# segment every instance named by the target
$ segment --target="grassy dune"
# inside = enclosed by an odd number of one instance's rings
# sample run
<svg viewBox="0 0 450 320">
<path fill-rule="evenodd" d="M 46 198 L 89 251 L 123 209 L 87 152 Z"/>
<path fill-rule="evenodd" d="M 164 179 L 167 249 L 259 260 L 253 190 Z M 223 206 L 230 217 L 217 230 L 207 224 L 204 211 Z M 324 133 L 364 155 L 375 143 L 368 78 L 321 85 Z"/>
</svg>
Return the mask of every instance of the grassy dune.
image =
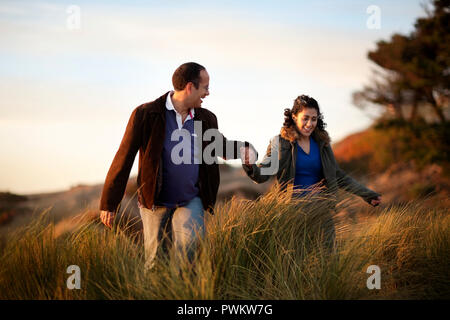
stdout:
<svg viewBox="0 0 450 320">
<path fill-rule="evenodd" d="M 327 213 L 329 202 L 316 199 L 304 202 L 292 203 L 286 194 L 275 189 L 256 201 L 233 199 L 217 206 L 215 216 L 207 216 L 207 234 L 199 243 L 198 255 L 193 266 L 185 261 L 177 264 L 163 256 L 151 271 L 144 272 L 144 254 L 142 246 L 122 225 L 108 231 L 95 219 L 87 219 L 74 231 L 55 235 L 55 226 L 49 219 L 50 212 L 44 212 L 30 225 L 18 231 L 1 244 L 0 277 L 0 299 L 435 299 L 450 298 L 450 217 L 447 210 L 427 209 L 418 204 L 385 208 L 376 216 L 364 223 L 338 226 L 337 245 L 333 251 L 322 245 L 327 231 L 322 228 L 322 222 Z M 68 290 L 66 286 L 67 275 L 66 270 L 69 265 L 78 265 L 81 270 L 81 289 Z M 381 270 L 381 290 L 369 290 L 365 285 L 370 274 L 366 273 L 368 265 L 378 265 Z"/>
</svg>

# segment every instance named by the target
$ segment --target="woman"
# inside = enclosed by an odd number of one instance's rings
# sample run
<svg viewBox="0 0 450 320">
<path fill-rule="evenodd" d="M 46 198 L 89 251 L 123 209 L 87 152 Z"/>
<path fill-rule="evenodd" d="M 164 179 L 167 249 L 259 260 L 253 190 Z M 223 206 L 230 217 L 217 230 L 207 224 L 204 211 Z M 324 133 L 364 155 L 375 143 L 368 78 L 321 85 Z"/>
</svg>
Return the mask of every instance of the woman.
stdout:
<svg viewBox="0 0 450 320">
<path fill-rule="evenodd" d="M 377 206 L 381 201 L 380 195 L 358 183 L 339 168 L 330 145 L 330 139 L 325 127 L 319 106 L 316 100 L 306 95 L 300 95 L 294 102 L 292 109 L 285 109 L 284 113 L 285 119 L 280 135 L 275 136 L 271 141 L 266 154 L 260 164 L 250 164 L 249 153 L 241 147 L 241 157 L 245 159 L 243 167 L 249 177 L 257 183 L 266 182 L 271 176 L 276 175 L 278 181 L 284 188 L 293 183 L 294 197 L 301 197 L 313 192 L 321 191 L 329 199 L 335 200 L 338 187 L 357 195 L 373 206 Z M 334 227 L 330 214 L 327 225 L 332 246 L 334 243 Z"/>
</svg>

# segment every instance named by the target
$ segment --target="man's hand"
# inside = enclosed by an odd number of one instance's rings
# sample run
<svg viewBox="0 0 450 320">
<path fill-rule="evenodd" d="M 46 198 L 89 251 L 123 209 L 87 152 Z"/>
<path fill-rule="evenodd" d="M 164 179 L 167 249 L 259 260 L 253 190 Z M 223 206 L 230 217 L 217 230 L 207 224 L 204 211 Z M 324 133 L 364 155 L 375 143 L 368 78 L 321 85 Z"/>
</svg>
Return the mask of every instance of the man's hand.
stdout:
<svg viewBox="0 0 450 320">
<path fill-rule="evenodd" d="M 115 216 L 115 212 L 101 211 L 100 216 L 100 218 L 103 224 L 105 224 L 107 227 L 112 228 L 112 224 L 114 220 Z"/>
<path fill-rule="evenodd" d="M 376 199 L 372 199 L 370 203 L 371 205 L 375 207 L 376 206 L 378 206 L 381 202 L 381 198 L 379 195 Z"/>
<path fill-rule="evenodd" d="M 256 155 L 255 151 L 251 148 L 247 147 L 241 147 L 240 150 L 240 156 L 241 160 L 245 165 L 249 166 L 255 163 L 256 163 Z"/>
</svg>

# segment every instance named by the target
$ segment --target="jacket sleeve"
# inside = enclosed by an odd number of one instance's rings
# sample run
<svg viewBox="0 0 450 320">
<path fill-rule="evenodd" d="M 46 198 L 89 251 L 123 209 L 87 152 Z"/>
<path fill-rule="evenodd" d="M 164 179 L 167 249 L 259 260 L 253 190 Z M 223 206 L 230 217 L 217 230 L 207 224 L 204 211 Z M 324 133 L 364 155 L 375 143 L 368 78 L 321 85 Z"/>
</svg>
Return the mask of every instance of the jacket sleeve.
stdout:
<svg viewBox="0 0 450 320">
<path fill-rule="evenodd" d="M 251 179 L 257 183 L 263 183 L 267 181 L 271 177 L 278 173 L 279 157 L 279 136 L 276 136 L 271 139 L 265 155 L 262 161 L 258 164 L 252 164 L 250 167 L 244 164 L 242 165 L 244 170 Z"/>
<path fill-rule="evenodd" d="M 104 185 L 100 202 L 100 210 L 115 212 L 123 197 L 133 163 L 138 150 L 141 144 L 141 120 L 139 108 L 136 108 L 132 113 L 128 122 L 125 133 L 123 137 L 118 150 L 108 171 Z"/>
<path fill-rule="evenodd" d="M 213 126 L 217 131 L 219 140 L 221 140 L 219 146 L 216 150 L 217 152 L 216 156 L 223 158 L 224 160 L 235 159 L 240 159 L 240 147 L 248 147 L 252 148 L 255 152 L 258 158 L 258 153 L 252 144 L 247 141 L 243 141 L 229 140 L 218 130 L 218 125 L 216 116 L 214 114 L 213 121 Z"/>
<path fill-rule="evenodd" d="M 363 199 L 368 203 L 373 199 L 374 199 L 381 195 L 369 189 L 355 180 L 340 168 L 338 164 L 335 159 L 334 154 L 330 146 L 329 148 L 334 162 L 335 162 L 336 172 L 337 183 L 340 188 L 346 191 L 354 194 L 361 197 Z"/>
</svg>

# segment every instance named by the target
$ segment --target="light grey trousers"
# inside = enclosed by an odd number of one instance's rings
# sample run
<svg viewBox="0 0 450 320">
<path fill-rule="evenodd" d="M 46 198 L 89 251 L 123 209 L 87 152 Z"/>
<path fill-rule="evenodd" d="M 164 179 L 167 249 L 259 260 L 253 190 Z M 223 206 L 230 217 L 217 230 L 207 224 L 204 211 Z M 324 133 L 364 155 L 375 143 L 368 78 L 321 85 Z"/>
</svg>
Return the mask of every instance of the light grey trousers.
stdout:
<svg viewBox="0 0 450 320">
<path fill-rule="evenodd" d="M 178 207 L 170 209 L 165 207 L 156 207 L 154 210 L 145 208 L 140 208 L 140 213 L 143 225 L 144 236 L 145 262 L 146 269 L 151 269 L 154 265 L 158 250 L 161 249 L 167 252 L 169 247 L 172 247 L 177 257 L 186 257 L 192 261 L 195 254 L 197 237 L 204 235 L 204 209 L 200 197 L 196 197 L 183 207 Z"/>
</svg>

